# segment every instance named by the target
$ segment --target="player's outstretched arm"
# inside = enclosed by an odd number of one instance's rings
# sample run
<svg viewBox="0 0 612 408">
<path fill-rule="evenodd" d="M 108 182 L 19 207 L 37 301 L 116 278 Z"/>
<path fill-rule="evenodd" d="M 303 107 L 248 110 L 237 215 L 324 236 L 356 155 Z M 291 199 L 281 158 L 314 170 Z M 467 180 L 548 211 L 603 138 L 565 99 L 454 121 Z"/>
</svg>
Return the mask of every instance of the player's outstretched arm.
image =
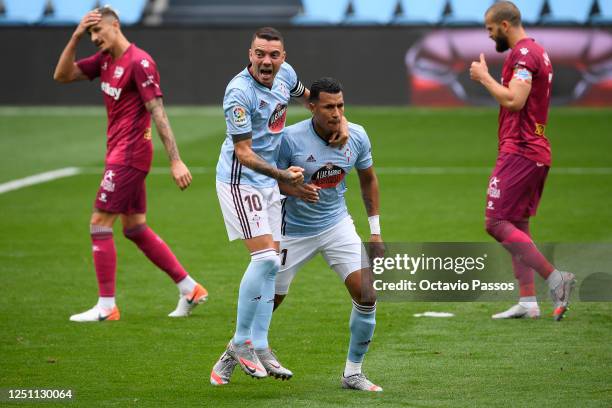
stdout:
<svg viewBox="0 0 612 408">
<path fill-rule="evenodd" d="M 234 151 L 239 162 L 243 165 L 257 172 L 277 180 L 277 181 L 292 185 L 302 184 L 304 179 L 303 174 L 303 169 L 296 166 L 292 166 L 285 170 L 282 170 L 270 164 L 263 159 L 252 150 L 252 139 L 249 138 L 234 141 Z"/>
<path fill-rule="evenodd" d="M 483 54 L 481 52 L 479 61 L 472 62 L 470 69 L 470 75 L 473 80 L 481 83 L 497 101 L 503 107 L 513 112 L 521 110 L 524 106 L 531 89 L 531 73 L 524 68 L 517 68 L 514 75 L 507 88 L 496 81 L 490 74 Z"/>
<path fill-rule="evenodd" d="M 166 113 L 164 108 L 162 99 L 158 97 L 148 101 L 145 105 L 146 109 L 151 113 L 152 118 L 155 123 L 159 136 L 164 146 L 171 164 L 171 170 L 173 179 L 181 190 L 185 189 L 192 183 L 192 175 L 187 167 L 180 158 L 177 144 L 174 136 Z"/>
<path fill-rule="evenodd" d="M 63 83 L 68 83 L 80 80 L 84 80 L 88 78 L 75 63 L 76 49 L 79 41 L 89 28 L 98 23 L 101 19 L 101 15 L 97 10 L 93 10 L 85 15 L 75 30 L 66 46 L 61 54 L 54 73 L 54 80 Z"/>
</svg>

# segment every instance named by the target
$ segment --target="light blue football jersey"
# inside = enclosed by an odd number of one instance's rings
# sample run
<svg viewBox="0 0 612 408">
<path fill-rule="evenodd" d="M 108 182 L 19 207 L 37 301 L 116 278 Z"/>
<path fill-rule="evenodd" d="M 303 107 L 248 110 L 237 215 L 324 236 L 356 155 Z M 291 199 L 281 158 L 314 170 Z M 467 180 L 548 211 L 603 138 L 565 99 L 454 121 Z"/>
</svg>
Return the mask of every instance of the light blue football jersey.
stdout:
<svg viewBox="0 0 612 408">
<path fill-rule="evenodd" d="M 285 200 L 283 206 L 281 230 L 283 235 L 300 237 L 312 236 L 332 227 L 348 215 L 344 196 L 346 189 L 345 177 L 353 167 L 363 170 L 373 166 L 370 141 L 363 127 L 349 122 L 349 139 L 346 145 L 341 149 L 331 147 L 315 132 L 311 118 L 286 128 L 279 152 L 278 167 L 284 169 L 290 166 L 298 166 L 304 168 L 304 183 L 312 183 L 322 188 L 319 192 L 319 201 L 315 203 L 308 203 L 296 197 L 289 196 Z"/>
<path fill-rule="evenodd" d="M 246 68 L 234 77 L 229 83 L 226 89 L 223 104 L 227 129 L 226 137 L 222 146 L 216 169 L 216 179 L 226 183 L 251 185 L 260 188 L 272 187 L 276 185 L 276 180 L 245 167 L 240 164 L 234 154 L 233 136 L 252 134 L 252 150 L 269 163 L 275 166 L 281 139 L 285 126 L 287 108 L 291 96 L 298 97 L 304 93 L 304 88 L 292 67 L 287 63 L 283 63 L 279 71 L 275 77 L 272 89 L 266 87 L 257 82 Z"/>
</svg>

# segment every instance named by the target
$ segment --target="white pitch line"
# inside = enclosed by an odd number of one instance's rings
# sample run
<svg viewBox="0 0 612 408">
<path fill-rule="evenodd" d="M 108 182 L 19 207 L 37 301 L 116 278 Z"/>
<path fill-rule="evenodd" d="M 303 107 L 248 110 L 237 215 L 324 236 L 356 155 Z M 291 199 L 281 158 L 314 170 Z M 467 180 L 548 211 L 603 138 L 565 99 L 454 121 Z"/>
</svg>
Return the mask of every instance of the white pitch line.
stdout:
<svg viewBox="0 0 612 408">
<path fill-rule="evenodd" d="M 57 179 L 72 176 L 80 173 L 80 169 L 76 167 L 69 167 L 60 169 L 41 173 L 4 183 L 0 184 L 0 194 L 1 194 L 19 189 L 29 186 L 43 183 Z"/>
<path fill-rule="evenodd" d="M 52 181 L 56 179 L 73 176 L 78 174 L 91 175 L 100 175 L 104 172 L 102 167 L 68 167 L 65 168 L 41 173 L 23 178 L 0 184 L 0 194 L 12 191 L 33 185 Z M 492 169 L 483 167 L 376 167 L 376 173 L 383 175 L 467 175 L 480 174 L 485 175 L 491 173 Z M 600 167 L 596 168 L 580 167 L 564 167 L 554 168 L 550 169 L 553 174 L 566 175 L 612 175 L 612 167 Z M 212 167 L 190 167 L 191 174 L 214 174 L 216 169 Z M 151 175 L 170 175 L 170 171 L 169 167 L 152 167 L 150 171 Z"/>
</svg>

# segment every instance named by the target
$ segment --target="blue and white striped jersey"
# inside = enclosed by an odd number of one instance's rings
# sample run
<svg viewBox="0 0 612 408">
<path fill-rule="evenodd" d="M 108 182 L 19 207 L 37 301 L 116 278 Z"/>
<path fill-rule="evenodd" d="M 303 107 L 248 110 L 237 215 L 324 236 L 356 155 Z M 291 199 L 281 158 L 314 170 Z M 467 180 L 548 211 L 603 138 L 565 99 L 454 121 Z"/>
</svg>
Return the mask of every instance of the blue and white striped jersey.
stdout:
<svg viewBox="0 0 612 408">
<path fill-rule="evenodd" d="M 304 93 L 304 88 L 292 67 L 287 63 L 283 63 L 279 71 L 275 77 L 272 89 L 268 88 L 256 81 L 246 68 L 233 78 L 229 83 L 226 89 L 223 104 L 227 129 L 216 169 L 216 179 L 222 182 L 234 184 L 246 184 L 261 188 L 272 187 L 276 184 L 276 180 L 245 167 L 240 164 L 234 154 L 234 147 L 233 138 L 251 134 L 253 151 L 269 163 L 275 165 L 281 140 L 285 126 L 287 108 L 291 96 L 298 97 Z"/>
</svg>

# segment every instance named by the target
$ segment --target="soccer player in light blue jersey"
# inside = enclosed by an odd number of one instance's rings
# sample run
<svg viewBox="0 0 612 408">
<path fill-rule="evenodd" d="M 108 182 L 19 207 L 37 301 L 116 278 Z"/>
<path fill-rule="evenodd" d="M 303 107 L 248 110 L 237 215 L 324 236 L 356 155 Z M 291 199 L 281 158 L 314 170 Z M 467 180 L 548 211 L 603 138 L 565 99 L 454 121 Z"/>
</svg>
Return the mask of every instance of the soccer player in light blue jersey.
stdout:
<svg viewBox="0 0 612 408">
<path fill-rule="evenodd" d="M 280 184 L 281 191 L 288 196 L 283 204 L 281 251 L 281 266 L 275 284 L 275 307 L 279 306 L 288 292 L 290 284 L 298 270 L 307 262 L 320 253 L 345 284 L 352 298 L 353 307 L 350 319 L 350 341 L 347 360 L 342 378 L 342 387 L 367 391 L 382 391 L 381 387 L 371 382 L 362 372 L 361 367 L 375 328 L 376 297 L 371 284 L 369 263 L 363 246 L 348 212 L 344 197 L 347 188 L 345 178 L 353 168 L 357 169 L 362 195 L 370 225 L 371 234 L 369 240 L 377 249 L 373 256 L 379 256 L 383 248 L 379 220 L 379 195 L 378 182 L 373 166 L 370 141 L 363 127 L 349 122 L 349 141 L 341 150 L 331 148 L 328 144 L 329 138 L 337 129 L 343 116 L 344 104 L 342 88 L 339 82 L 332 78 L 322 78 L 311 85 L 309 98 L 312 118 L 288 127 L 280 149 L 278 165 L 281 169 L 296 165 L 303 168 L 305 184 L 299 185 Z"/>
<path fill-rule="evenodd" d="M 239 289 L 236 330 L 225 351 L 212 369 L 210 380 L 213 385 L 227 384 L 233 369 L 237 363 L 246 374 L 258 378 L 270 376 L 285 379 L 291 378 L 292 372 L 282 366 L 268 346 L 267 335 L 273 309 L 275 277 L 280 267 L 278 252 L 279 248 L 281 216 L 280 196 L 277 181 L 290 186 L 303 183 L 303 169 L 298 166 L 289 166 L 284 169 L 277 168 L 276 163 L 280 144 L 285 126 L 287 108 L 291 97 L 302 98 L 305 104 L 310 92 L 302 85 L 293 69 L 285 60 L 286 55 L 282 36 L 276 29 L 266 27 L 255 31 L 249 52 L 250 64 L 230 81 L 226 89 L 223 105 L 228 133 L 222 147 L 217 166 L 216 187 L 229 239 L 242 239 L 251 256 L 251 261 L 244 274 Z M 348 130 L 336 132 L 333 142 L 338 145 L 344 144 L 348 138 Z"/>
</svg>

